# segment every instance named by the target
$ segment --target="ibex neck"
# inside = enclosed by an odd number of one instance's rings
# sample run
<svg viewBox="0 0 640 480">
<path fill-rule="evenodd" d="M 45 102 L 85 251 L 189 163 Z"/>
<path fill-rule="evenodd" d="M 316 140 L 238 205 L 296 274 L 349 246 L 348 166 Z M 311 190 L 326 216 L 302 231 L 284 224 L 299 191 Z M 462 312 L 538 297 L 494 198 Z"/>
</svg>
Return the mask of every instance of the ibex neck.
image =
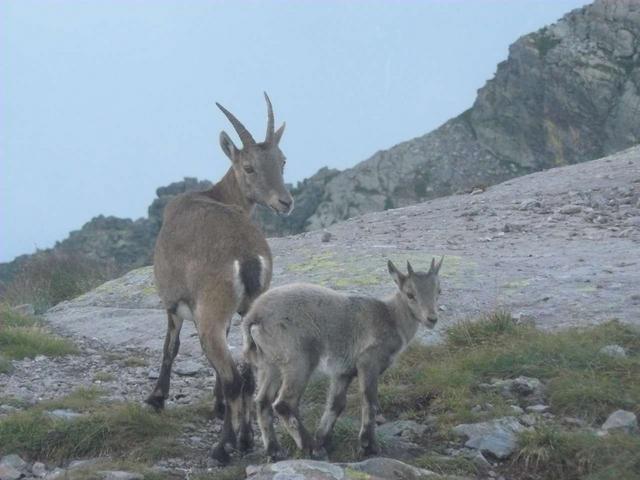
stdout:
<svg viewBox="0 0 640 480">
<path fill-rule="evenodd" d="M 230 168 L 222 179 L 206 192 L 207 195 L 219 202 L 226 204 L 238 206 L 249 216 L 251 215 L 255 206 L 255 203 L 246 197 L 240 188 L 235 175 L 233 168 Z"/>
<path fill-rule="evenodd" d="M 414 316 L 406 303 L 406 300 L 402 298 L 402 294 L 399 292 L 384 301 L 392 313 L 405 346 L 412 340 L 416 333 L 419 325 L 419 320 Z"/>
</svg>

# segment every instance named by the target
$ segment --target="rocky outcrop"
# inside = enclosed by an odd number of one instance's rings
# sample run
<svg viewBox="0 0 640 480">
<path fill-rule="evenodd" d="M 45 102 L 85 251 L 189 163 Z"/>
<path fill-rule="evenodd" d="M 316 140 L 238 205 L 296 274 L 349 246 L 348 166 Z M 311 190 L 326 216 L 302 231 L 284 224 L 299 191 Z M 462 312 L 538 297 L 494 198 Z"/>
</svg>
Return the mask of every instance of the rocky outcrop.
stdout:
<svg viewBox="0 0 640 480">
<path fill-rule="evenodd" d="M 586 161 L 618 151 L 640 142 L 640 4 L 632 0 L 599 0 L 588 6 L 571 12 L 554 24 L 520 38 L 510 47 L 508 59 L 498 65 L 495 76 L 480 90 L 472 108 L 432 132 L 377 153 L 367 160 L 335 176 L 326 186 L 322 200 L 305 224 L 305 229 L 315 229 L 363 213 L 412 204 L 427 199 L 498 182 L 510 177 L 558 166 Z"/>
</svg>

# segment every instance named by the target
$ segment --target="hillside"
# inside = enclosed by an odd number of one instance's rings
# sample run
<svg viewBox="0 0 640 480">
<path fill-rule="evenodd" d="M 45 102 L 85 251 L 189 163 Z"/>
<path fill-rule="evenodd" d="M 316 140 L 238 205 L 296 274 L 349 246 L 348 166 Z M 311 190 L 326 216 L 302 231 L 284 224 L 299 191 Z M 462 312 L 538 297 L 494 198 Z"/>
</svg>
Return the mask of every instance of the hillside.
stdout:
<svg viewBox="0 0 640 480">
<path fill-rule="evenodd" d="M 481 88 L 472 107 L 430 133 L 379 152 L 350 169 L 340 171 L 324 168 L 292 189 L 297 204 L 290 217 L 279 217 L 259 208 L 255 215 L 269 236 L 311 231 L 360 214 L 411 205 L 425 200 L 494 184 L 507 179 L 532 172 L 594 159 L 640 143 L 640 4 L 632 0 L 598 0 L 592 4 L 571 12 L 554 24 L 520 38 L 510 47 L 508 59 L 498 65 L 495 76 Z M 205 187 L 211 183 L 190 178 L 159 189 L 146 218 L 135 220 L 98 216 L 56 245 L 52 251 L 81 255 L 109 265 L 109 271 L 119 273 L 150 263 L 155 238 L 160 226 L 163 207 L 172 194 Z M 9 282 L 31 256 L 23 256 L 10 263 L 0 264 L 0 284 Z"/>
<path fill-rule="evenodd" d="M 491 187 L 482 193 L 455 195 L 408 207 L 367 214 L 337 224 L 327 229 L 331 236 L 330 242 L 321 242 L 322 231 L 269 239 L 274 255 L 273 285 L 309 281 L 339 289 L 377 295 L 389 292 L 393 287 L 386 272 L 386 258 L 392 258 L 400 264 L 407 259 L 424 268 L 434 255 L 447 255 L 443 271 L 446 294 L 443 300 L 446 320 L 451 322 L 501 307 L 535 320 L 539 326 L 550 328 L 593 323 L 615 318 L 640 325 L 637 313 L 640 303 L 637 287 L 640 277 L 639 260 L 631 252 L 640 252 L 640 150 L 640 145 L 603 159 L 528 175 Z M 131 272 L 69 302 L 64 302 L 50 310 L 47 317 L 53 324 L 77 334 L 96 337 L 108 342 L 160 349 L 164 336 L 165 315 L 155 291 L 151 266 Z M 196 337 L 184 341 L 182 349 L 200 350 Z M 239 345 L 238 332 L 231 331 L 232 345 Z"/>
<path fill-rule="evenodd" d="M 639 437 L 630 425 L 629 437 L 594 435 L 612 411 L 623 408 L 638 413 L 640 394 L 636 380 L 640 365 L 640 292 L 640 150 L 640 146 L 601 159 L 519 177 L 481 191 L 445 197 L 402 208 L 366 214 L 336 224 L 323 231 L 270 239 L 274 260 L 273 285 L 305 280 L 345 291 L 384 296 L 395 288 L 385 269 L 388 257 L 401 266 L 409 258 L 416 269 L 427 268 L 432 256 L 444 255 L 440 320 L 435 331 L 419 331 L 419 339 L 430 347 L 415 346 L 400 357 L 400 367 L 387 376 L 380 391 L 386 421 L 378 429 L 384 456 L 458 476 L 453 477 L 413 469 L 379 457 L 367 471 L 411 471 L 401 478 L 466 479 L 494 478 L 529 479 L 533 467 L 549 473 L 534 478 L 578 480 L 577 467 L 589 473 L 615 464 L 624 469 L 621 478 L 635 478 L 638 468 Z M 74 478 L 99 478 L 73 475 L 79 465 L 65 460 L 91 457 L 84 467 L 102 470 L 117 468 L 151 469 L 150 478 L 224 478 L 245 478 L 245 465 L 265 462 L 260 448 L 225 469 L 212 468 L 207 454 L 223 425 L 210 415 L 213 379 L 192 324 L 185 321 L 167 411 L 160 418 L 136 406 L 153 387 L 160 361 L 167 317 L 155 292 L 152 267 L 142 267 L 48 311 L 45 316 L 49 328 L 73 341 L 79 351 L 62 357 L 13 360 L 11 373 L 0 373 L 0 428 L 17 440 L 0 454 L 29 452 L 18 425 L 48 408 L 83 423 L 113 412 L 115 424 L 106 439 L 118 435 L 123 402 L 129 406 L 127 421 L 154 426 L 140 444 L 154 446 L 155 456 L 137 463 L 118 463 L 105 456 L 102 442 L 87 453 L 79 453 L 72 437 L 67 442 L 70 458 L 36 450 L 35 458 L 63 458 L 62 467 Z M 347 479 L 338 464 L 299 462 L 247 467 L 249 479 L 272 480 L 282 468 L 308 472 L 300 478 Z M 339 446 L 329 457 L 332 462 L 354 461 L 358 422 L 356 394 L 338 428 Z M 497 310 L 510 311 L 516 323 L 480 326 L 470 334 L 462 320 Z M 535 464 L 520 456 L 530 453 L 521 442 L 555 441 L 550 450 L 535 450 L 553 458 Z M 324 384 L 314 383 L 304 401 L 310 412 L 322 408 Z M 451 431 L 485 431 L 481 448 L 474 439 L 463 444 Z M 240 352 L 239 318 L 234 319 L 228 343 L 236 354 Z M 111 451 L 141 461 L 134 445 L 119 450 L 110 442 Z M 63 419 L 44 424 L 43 429 L 65 428 Z M 451 342 L 450 331 L 458 332 L 457 350 L 447 351 Z M 604 346 L 622 355 L 612 359 L 600 353 Z M 585 449 L 598 459 L 584 465 Z M 124 431 L 125 441 L 138 442 L 129 429 Z M 600 324 L 593 330 L 566 329 Z M 360 464 L 349 464 L 346 470 L 365 468 Z M 555 362 L 563 367 L 548 372 Z"/>
</svg>

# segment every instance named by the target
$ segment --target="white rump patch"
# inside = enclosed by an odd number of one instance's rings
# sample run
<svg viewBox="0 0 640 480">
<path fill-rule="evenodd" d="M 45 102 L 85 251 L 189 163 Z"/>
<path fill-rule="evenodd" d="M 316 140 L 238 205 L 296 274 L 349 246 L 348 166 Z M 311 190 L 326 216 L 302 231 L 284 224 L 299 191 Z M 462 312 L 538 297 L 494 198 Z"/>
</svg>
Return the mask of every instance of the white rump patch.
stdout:
<svg viewBox="0 0 640 480">
<path fill-rule="evenodd" d="M 266 284 L 267 272 L 270 268 L 268 261 L 263 256 L 259 255 L 258 257 L 259 259 L 261 268 L 260 273 L 260 285 L 263 290 Z"/>
<path fill-rule="evenodd" d="M 176 309 L 176 313 L 181 319 L 193 322 L 194 320 L 193 313 L 191 309 L 187 303 L 180 301 Z"/>
<path fill-rule="evenodd" d="M 239 302 L 244 295 L 245 290 L 240 274 L 240 262 L 236 259 L 233 263 L 233 288 L 236 299 Z"/>
</svg>

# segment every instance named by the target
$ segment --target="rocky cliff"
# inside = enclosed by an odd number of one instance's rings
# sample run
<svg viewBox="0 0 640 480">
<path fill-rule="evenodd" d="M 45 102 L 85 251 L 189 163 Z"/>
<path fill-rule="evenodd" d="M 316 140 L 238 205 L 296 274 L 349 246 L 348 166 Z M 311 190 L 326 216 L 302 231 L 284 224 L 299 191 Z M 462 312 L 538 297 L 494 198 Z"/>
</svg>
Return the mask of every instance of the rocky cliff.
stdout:
<svg viewBox="0 0 640 480">
<path fill-rule="evenodd" d="M 313 197 L 319 200 L 315 206 L 307 204 L 304 211 L 314 211 L 301 225 L 304 230 L 316 229 L 362 213 L 409 205 L 423 200 L 498 182 L 508 178 L 549 168 L 590 160 L 623 149 L 640 142 L 640 3 L 635 0 L 598 0 L 592 4 L 569 13 L 556 23 L 520 38 L 510 47 L 508 59 L 498 65 L 495 76 L 480 89 L 472 107 L 432 132 L 376 153 L 371 158 L 335 175 L 325 186 L 323 192 L 315 191 Z M 291 231 L 300 231 L 301 222 L 297 219 L 288 226 Z M 303 183 L 296 196 L 309 198 Z"/>
</svg>

